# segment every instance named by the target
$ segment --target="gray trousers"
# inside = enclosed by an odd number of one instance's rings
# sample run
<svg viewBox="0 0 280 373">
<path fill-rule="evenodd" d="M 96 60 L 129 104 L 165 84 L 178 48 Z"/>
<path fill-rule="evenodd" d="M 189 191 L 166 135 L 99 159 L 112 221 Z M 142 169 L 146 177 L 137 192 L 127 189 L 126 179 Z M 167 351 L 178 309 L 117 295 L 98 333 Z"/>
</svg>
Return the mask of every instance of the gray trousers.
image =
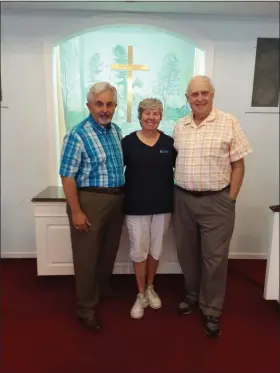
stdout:
<svg viewBox="0 0 280 373">
<path fill-rule="evenodd" d="M 220 316 L 224 301 L 226 288 L 228 257 L 230 242 L 233 233 L 235 220 L 235 201 L 230 200 L 227 189 L 214 194 L 199 196 L 195 196 L 177 187 L 175 189 L 175 199 L 173 221 L 173 226 L 178 258 L 184 276 L 186 295 L 191 299 L 198 302 L 203 313 L 207 315 Z"/>
<path fill-rule="evenodd" d="M 105 286 L 109 283 L 119 245 L 122 229 L 124 217 L 122 210 L 123 198 L 123 194 L 101 194 L 83 191 L 79 191 L 79 198 L 81 209 L 87 216 L 91 224 L 88 232 L 80 232 L 73 226 L 70 207 L 66 206 L 70 224 L 71 238 L 77 297 L 76 314 L 81 317 L 87 318 L 94 314 L 96 306 L 99 300 L 99 293 L 100 287 Z"/>
</svg>

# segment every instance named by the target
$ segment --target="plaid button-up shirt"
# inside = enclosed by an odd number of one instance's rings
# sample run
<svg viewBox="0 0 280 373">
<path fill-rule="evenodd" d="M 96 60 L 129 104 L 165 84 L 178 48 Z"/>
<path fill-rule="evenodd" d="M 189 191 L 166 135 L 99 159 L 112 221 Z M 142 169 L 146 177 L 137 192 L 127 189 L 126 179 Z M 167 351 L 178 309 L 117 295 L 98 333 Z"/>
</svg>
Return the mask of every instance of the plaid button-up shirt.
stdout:
<svg viewBox="0 0 280 373">
<path fill-rule="evenodd" d="M 106 128 L 99 125 L 90 116 L 71 129 L 66 135 L 64 139 L 61 159 L 60 170 L 59 172 L 60 176 L 75 178 L 77 187 L 86 187 L 90 186 L 103 187 L 118 187 L 124 185 L 124 168 L 121 142 L 122 136 L 120 128 L 116 125 L 112 123 Z"/>
<path fill-rule="evenodd" d="M 231 163 L 241 159 L 252 152 L 250 145 L 237 120 L 234 116 L 215 109 L 213 109 L 207 118 L 198 126 L 194 122 L 192 114 L 179 120 L 174 129 L 174 145 L 178 153 L 176 161 L 175 176 L 176 184 L 184 189 L 197 191 L 220 190 L 230 184 L 232 168 L 231 170 Z"/>
</svg>

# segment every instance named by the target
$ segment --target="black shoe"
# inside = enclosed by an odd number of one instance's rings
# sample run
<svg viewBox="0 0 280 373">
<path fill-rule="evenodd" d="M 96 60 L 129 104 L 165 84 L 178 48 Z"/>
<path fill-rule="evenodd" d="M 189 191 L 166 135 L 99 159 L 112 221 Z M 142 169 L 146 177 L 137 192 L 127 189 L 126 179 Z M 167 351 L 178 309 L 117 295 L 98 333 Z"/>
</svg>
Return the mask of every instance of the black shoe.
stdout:
<svg viewBox="0 0 280 373">
<path fill-rule="evenodd" d="M 220 317 L 217 317 L 209 315 L 204 315 L 204 326 L 206 335 L 210 337 L 216 337 L 220 335 L 221 334 L 220 323 Z"/>
<path fill-rule="evenodd" d="M 92 315 L 94 316 L 86 317 L 87 318 L 78 316 L 78 319 L 81 325 L 86 328 L 94 332 L 99 332 L 102 330 L 101 325 L 96 315 Z"/>
<path fill-rule="evenodd" d="M 181 302 L 178 307 L 179 314 L 182 315 L 186 315 L 191 313 L 196 303 L 196 302 L 186 296 L 185 296 Z"/>
</svg>

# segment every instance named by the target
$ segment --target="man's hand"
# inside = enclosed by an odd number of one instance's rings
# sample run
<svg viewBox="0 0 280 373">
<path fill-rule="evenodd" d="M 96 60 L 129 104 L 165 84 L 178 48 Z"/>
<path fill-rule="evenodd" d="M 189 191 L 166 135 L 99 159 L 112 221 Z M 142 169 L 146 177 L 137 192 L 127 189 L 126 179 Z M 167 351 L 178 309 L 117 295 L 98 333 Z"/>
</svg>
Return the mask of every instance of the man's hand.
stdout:
<svg viewBox="0 0 280 373">
<path fill-rule="evenodd" d="M 237 196 L 239 192 L 243 181 L 245 170 L 244 159 L 240 159 L 240 160 L 231 163 L 232 170 L 230 188 L 229 195 L 230 199 L 235 200 L 236 200 Z"/>
<path fill-rule="evenodd" d="M 70 177 L 62 177 L 62 181 L 64 192 L 72 213 L 72 222 L 75 228 L 79 231 L 84 231 L 88 232 L 90 224 L 90 222 L 87 217 L 83 212 L 80 205 L 77 190 L 75 179 Z"/>
<path fill-rule="evenodd" d="M 74 226 L 79 232 L 82 231 L 88 232 L 90 224 L 90 222 L 86 215 L 80 210 L 81 211 L 76 212 L 72 212 L 72 222 Z"/>
</svg>

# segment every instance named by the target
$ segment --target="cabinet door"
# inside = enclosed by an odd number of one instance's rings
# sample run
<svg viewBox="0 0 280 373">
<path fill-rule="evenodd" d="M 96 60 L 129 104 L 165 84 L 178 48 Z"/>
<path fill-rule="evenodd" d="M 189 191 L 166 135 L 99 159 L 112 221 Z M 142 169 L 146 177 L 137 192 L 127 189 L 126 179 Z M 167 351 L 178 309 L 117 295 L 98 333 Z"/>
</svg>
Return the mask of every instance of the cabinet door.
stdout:
<svg viewBox="0 0 280 373">
<path fill-rule="evenodd" d="M 73 264 L 69 225 L 67 217 L 41 217 L 36 219 L 36 241 L 37 253 L 38 275 L 62 275 L 73 274 Z"/>
<path fill-rule="evenodd" d="M 267 262 L 265 283 L 264 292 L 264 298 L 268 300 L 276 300 L 280 303 L 279 294 L 279 214 L 280 213 L 276 212 L 271 214 L 270 219 L 272 227 L 271 232 L 272 237 L 271 238 L 270 246 L 268 252 L 268 257 Z"/>
</svg>

